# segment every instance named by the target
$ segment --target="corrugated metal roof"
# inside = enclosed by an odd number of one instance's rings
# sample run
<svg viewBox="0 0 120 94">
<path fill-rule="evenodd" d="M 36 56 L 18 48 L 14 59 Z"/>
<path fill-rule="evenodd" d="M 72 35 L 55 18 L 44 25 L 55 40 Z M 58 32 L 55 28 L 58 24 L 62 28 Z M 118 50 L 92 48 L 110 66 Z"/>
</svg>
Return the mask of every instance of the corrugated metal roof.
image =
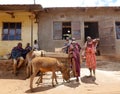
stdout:
<svg viewBox="0 0 120 94">
<path fill-rule="evenodd" d="M 40 4 L 36 4 L 22 5 L 15 4 L 13 5 L 0 5 L 0 11 L 30 11 L 28 12 L 35 11 L 39 11 L 43 10 L 42 6 Z"/>
</svg>

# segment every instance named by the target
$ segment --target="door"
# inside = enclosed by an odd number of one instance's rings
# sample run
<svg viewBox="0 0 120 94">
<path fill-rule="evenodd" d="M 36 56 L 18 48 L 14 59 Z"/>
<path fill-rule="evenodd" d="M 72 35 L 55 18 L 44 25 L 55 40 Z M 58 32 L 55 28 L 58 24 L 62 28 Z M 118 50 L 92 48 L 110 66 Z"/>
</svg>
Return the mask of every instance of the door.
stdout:
<svg viewBox="0 0 120 94">
<path fill-rule="evenodd" d="M 107 18 L 102 18 L 99 23 L 99 31 L 100 43 L 99 47 L 100 45 L 100 50 L 102 55 L 111 55 L 115 54 L 115 39 L 114 26 L 114 22 L 112 18 L 110 17 L 105 17 Z"/>
<path fill-rule="evenodd" d="M 84 36 L 86 42 L 87 36 L 90 36 L 92 39 L 97 38 L 99 37 L 98 26 L 98 22 L 85 22 L 84 25 L 85 37 Z"/>
</svg>

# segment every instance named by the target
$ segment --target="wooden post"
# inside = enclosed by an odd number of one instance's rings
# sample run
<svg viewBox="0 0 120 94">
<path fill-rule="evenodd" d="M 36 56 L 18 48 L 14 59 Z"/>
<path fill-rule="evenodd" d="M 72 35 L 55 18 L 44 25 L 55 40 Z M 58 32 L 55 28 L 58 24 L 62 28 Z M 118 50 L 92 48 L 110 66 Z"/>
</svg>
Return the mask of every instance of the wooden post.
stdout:
<svg viewBox="0 0 120 94">
<path fill-rule="evenodd" d="M 31 21 L 31 47 L 33 47 L 33 19 L 34 19 L 33 15 L 30 15 L 29 17 Z"/>
</svg>

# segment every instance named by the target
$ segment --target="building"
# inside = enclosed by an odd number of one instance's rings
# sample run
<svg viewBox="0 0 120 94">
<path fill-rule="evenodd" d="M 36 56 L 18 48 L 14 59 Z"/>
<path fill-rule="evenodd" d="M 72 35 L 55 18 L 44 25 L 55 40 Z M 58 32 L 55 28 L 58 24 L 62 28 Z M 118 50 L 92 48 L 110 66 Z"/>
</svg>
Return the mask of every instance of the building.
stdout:
<svg viewBox="0 0 120 94">
<path fill-rule="evenodd" d="M 39 12 L 43 10 L 41 6 L 42 5 L 0 5 L 0 55 L 2 55 L 10 53 L 12 48 L 17 45 L 18 42 L 22 42 L 23 43 L 23 47 L 27 46 L 26 45 L 26 43 L 30 43 L 32 45 L 34 40 L 37 39 L 38 39 L 38 23 L 36 22 L 37 20 L 37 16 L 38 12 Z"/>
<path fill-rule="evenodd" d="M 99 50 L 102 55 L 115 55 L 113 54 L 119 55 L 120 53 L 120 8 L 118 7 L 71 7 L 67 8 L 44 8 L 44 10 L 39 16 L 39 40 L 41 48 L 47 51 L 54 51 L 55 47 L 56 48 L 62 47 L 65 40 L 66 36 L 70 36 L 69 35 L 76 38 L 79 43 L 83 46 L 87 36 L 91 36 L 93 38 L 100 38 Z"/>
<path fill-rule="evenodd" d="M 1 33 L 0 38 L 1 38 L 0 43 L 0 54 L 6 53 L 9 52 L 12 47 L 16 45 L 19 41 L 23 43 L 24 47 L 28 41 L 32 44 L 33 44 L 34 39 L 38 39 L 40 48 L 47 51 L 54 51 L 56 47 L 57 48 L 58 48 L 62 47 L 65 41 L 66 37 L 75 37 L 79 43 L 83 46 L 87 36 L 91 36 L 93 38 L 100 38 L 100 42 L 99 46 L 100 52 L 103 55 L 112 55 L 117 54 L 115 55 L 120 55 L 120 8 L 118 7 L 72 7 L 52 8 L 44 8 L 43 9 L 41 5 L 0 5 L 0 12 L 1 10 L 0 17 L 0 29 Z M 19 28 L 21 31 L 20 35 L 21 35 L 17 40 L 13 40 L 12 33 L 13 35 L 14 29 L 12 32 L 12 29 L 9 31 L 10 35 L 9 37 L 11 37 L 10 40 L 6 40 L 6 36 L 5 38 L 4 35 L 9 32 L 5 31 L 9 28 L 5 25 L 7 24 L 11 24 L 11 29 L 12 27 L 12 22 L 15 26 L 15 24 L 19 24 L 17 28 L 19 32 Z"/>
</svg>

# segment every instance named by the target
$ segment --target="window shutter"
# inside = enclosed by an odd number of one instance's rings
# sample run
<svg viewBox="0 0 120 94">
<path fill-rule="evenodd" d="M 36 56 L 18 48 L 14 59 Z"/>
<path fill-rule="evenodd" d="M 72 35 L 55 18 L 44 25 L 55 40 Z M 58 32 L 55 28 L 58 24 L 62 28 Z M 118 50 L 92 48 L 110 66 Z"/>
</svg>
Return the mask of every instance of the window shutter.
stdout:
<svg viewBox="0 0 120 94">
<path fill-rule="evenodd" d="M 56 40 L 61 40 L 62 38 L 62 23 L 60 22 L 53 22 L 53 39 Z"/>
<path fill-rule="evenodd" d="M 76 40 L 80 40 L 81 38 L 80 23 L 79 21 L 73 21 L 72 24 L 72 38 L 73 36 Z"/>
</svg>

